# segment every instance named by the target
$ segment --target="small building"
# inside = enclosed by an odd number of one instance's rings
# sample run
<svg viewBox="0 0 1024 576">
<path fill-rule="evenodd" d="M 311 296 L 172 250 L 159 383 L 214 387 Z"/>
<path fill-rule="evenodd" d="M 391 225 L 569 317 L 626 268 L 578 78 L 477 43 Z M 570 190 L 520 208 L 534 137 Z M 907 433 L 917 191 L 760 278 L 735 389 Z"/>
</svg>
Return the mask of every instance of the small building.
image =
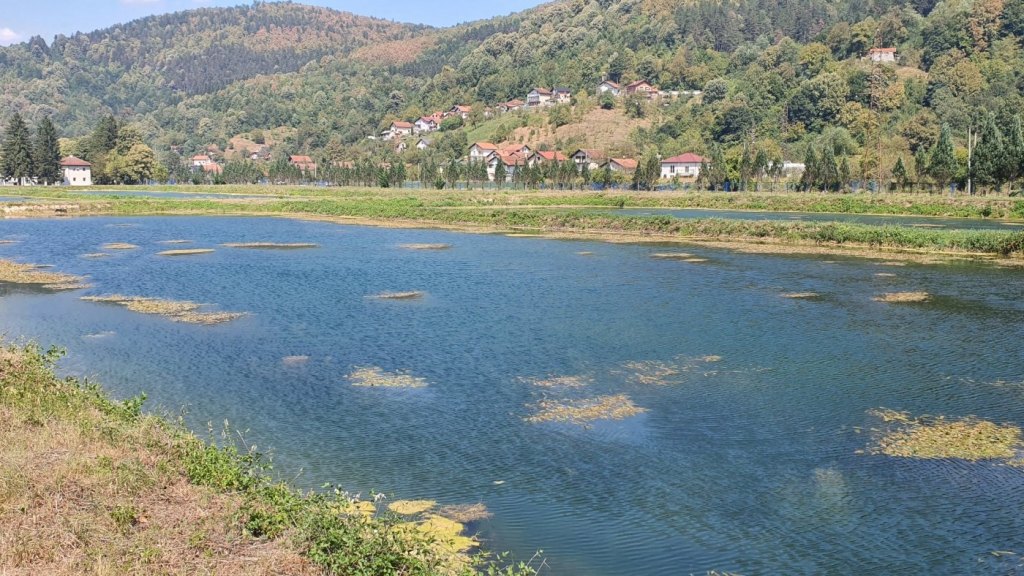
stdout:
<svg viewBox="0 0 1024 576">
<path fill-rule="evenodd" d="M 531 108 L 550 105 L 553 96 L 551 91 L 543 88 L 536 88 L 527 94 L 527 106 Z"/>
<path fill-rule="evenodd" d="M 781 171 L 781 175 L 786 178 L 789 178 L 801 175 L 806 171 L 806 165 L 803 163 L 783 160 Z"/>
<path fill-rule="evenodd" d="M 400 141 L 399 141 L 395 148 L 396 153 L 401 153 L 407 150 L 408 148 L 408 143 L 404 140 Z"/>
<path fill-rule="evenodd" d="M 419 133 L 428 133 L 438 131 L 440 123 L 434 116 L 423 116 L 414 123 L 414 132 Z"/>
<path fill-rule="evenodd" d="M 505 113 L 521 109 L 525 107 L 526 103 L 519 99 L 514 99 L 510 101 L 499 105 L 498 107 L 499 111 Z"/>
<path fill-rule="evenodd" d="M 576 165 L 581 171 L 584 165 L 591 171 L 598 169 L 607 159 L 607 155 L 602 151 L 590 149 L 579 149 L 570 156 Z"/>
<path fill-rule="evenodd" d="M 425 138 L 420 138 L 415 147 L 420 150 L 424 150 L 430 147 L 431 141 Z"/>
<path fill-rule="evenodd" d="M 446 117 L 456 116 L 460 116 L 464 120 L 468 120 L 469 117 L 472 111 L 472 107 L 470 106 L 456 105 L 445 114 Z"/>
<path fill-rule="evenodd" d="M 658 89 L 645 80 L 640 80 L 627 85 L 625 89 L 627 95 L 639 95 L 651 98 L 658 94 Z"/>
<path fill-rule="evenodd" d="M 605 80 L 598 85 L 597 90 L 598 97 L 607 93 L 612 95 L 614 97 L 618 97 L 622 91 L 622 87 L 617 83 L 609 80 Z"/>
<path fill-rule="evenodd" d="M 531 154 L 526 162 L 532 167 L 551 162 L 566 162 L 570 160 L 563 153 L 556 151 L 538 151 Z"/>
<path fill-rule="evenodd" d="M 63 171 L 64 178 L 63 179 L 64 183 L 71 186 L 92 186 L 91 171 L 92 164 L 84 160 L 78 158 L 72 155 L 65 158 L 60 161 L 60 165 Z"/>
<path fill-rule="evenodd" d="M 500 152 L 504 154 L 511 154 L 513 153 L 521 155 L 524 159 L 529 157 L 533 151 L 527 144 L 511 144 L 505 146 L 500 149 Z"/>
<path fill-rule="evenodd" d="M 571 104 L 572 91 L 566 88 L 555 88 L 552 92 L 552 99 L 555 104 Z"/>
<path fill-rule="evenodd" d="M 896 48 L 873 48 L 868 51 L 867 58 L 873 62 L 884 63 L 895 63 L 897 59 L 896 56 Z"/>
<path fill-rule="evenodd" d="M 602 164 L 600 168 L 603 169 L 607 166 L 612 172 L 632 173 L 638 168 L 638 161 L 634 159 L 622 158 L 610 158 L 606 163 Z"/>
<path fill-rule="evenodd" d="M 412 135 L 414 131 L 414 126 L 411 122 L 397 121 L 393 121 L 389 128 L 392 138 Z"/>
<path fill-rule="evenodd" d="M 497 146 L 488 142 L 477 142 L 470 146 L 469 151 L 469 161 L 480 161 L 486 159 L 491 154 L 498 150 Z"/>
<path fill-rule="evenodd" d="M 513 181 L 518 170 L 527 164 L 527 160 L 525 156 L 517 153 L 507 153 L 503 151 L 494 151 L 487 158 L 487 168 L 488 176 L 490 181 L 495 181 L 496 170 L 499 163 L 504 166 L 506 175 L 505 180 L 507 182 Z"/>
<path fill-rule="evenodd" d="M 213 163 L 213 161 L 208 155 L 204 154 L 198 154 L 191 157 L 190 160 L 191 166 L 196 167 L 201 167 Z"/>
<path fill-rule="evenodd" d="M 317 165 L 310 156 L 300 155 L 290 155 L 288 163 L 298 168 L 304 172 L 315 173 L 317 169 Z"/>
<path fill-rule="evenodd" d="M 697 178 L 700 174 L 701 167 L 706 161 L 706 159 L 698 155 L 691 153 L 686 153 L 681 155 L 675 156 L 662 160 L 661 165 L 661 179 L 686 178 Z"/>
</svg>

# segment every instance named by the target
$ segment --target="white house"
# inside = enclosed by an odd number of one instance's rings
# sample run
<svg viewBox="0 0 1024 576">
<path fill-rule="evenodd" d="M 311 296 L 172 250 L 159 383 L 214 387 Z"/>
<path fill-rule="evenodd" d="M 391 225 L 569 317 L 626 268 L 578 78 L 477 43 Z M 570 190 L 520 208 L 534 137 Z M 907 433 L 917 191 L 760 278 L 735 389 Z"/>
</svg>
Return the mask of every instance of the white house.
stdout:
<svg viewBox="0 0 1024 576">
<path fill-rule="evenodd" d="M 601 170 L 607 165 L 612 172 L 619 172 L 632 173 L 638 168 L 638 161 L 634 159 L 622 158 L 611 158 L 606 163 L 601 166 Z"/>
<path fill-rule="evenodd" d="M 431 141 L 422 137 L 417 143 L 416 146 L 417 149 L 422 150 L 426 149 L 430 147 Z"/>
<path fill-rule="evenodd" d="M 439 122 L 432 116 L 424 116 L 417 120 L 414 125 L 414 131 L 417 133 L 427 133 L 437 131 L 439 128 Z"/>
<path fill-rule="evenodd" d="M 686 178 L 696 178 L 699 176 L 702 164 L 706 161 L 704 157 L 691 153 L 687 153 L 680 155 L 668 158 L 661 162 L 661 179 Z"/>
<path fill-rule="evenodd" d="M 496 170 L 499 163 L 504 164 L 506 175 L 505 182 L 511 182 L 514 180 L 517 170 L 526 165 L 526 157 L 517 153 L 507 153 L 503 151 L 494 151 L 487 158 L 487 168 L 488 176 L 490 181 L 495 181 Z"/>
<path fill-rule="evenodd" d="M 484 160 L 493 153 L 498 150 L 497 146 L 488 142 L 477 142 L 472 145 L 469 150 L 469 161 L 480 161 Z"/>
<path fill-rule="evenodd" d="M 621 85 L 615 82 L 608 80 L 606 80 L 597 86 L 597 92 L 599 96 L 609 93 L 614 97 L 618 97 L 622 90 Z"/>
<path fill-rule="evenodd" d="M 412 123 L 401 121 L 394 121 L 390 126 L 389 130 L 393 138 L 395 137 L 409 136 L 413 134 L 414 126 Z"/>
<path fill-rule="evenodd" d="M 571 96 L 572 94 L 570 90 L 566 88 L 555 88 L 552 93 L 552 100 L 557 104 L 571 104 Z"/>
<path fill-rule="evenodd" d="M 527 107 L 535 107 L 549 105 L 552 99 L 552 92 L 549 90 L 541 88 L 536 88 L 527 94 Z"/>
<path fill-rule="evenodd" d="M 198 154 L 190 157 L 191 166 L 196 167 L 202 167 L 213 163 L 212 159 L 208 155 L 202 154 Z"/>
<path fill-rule="evenodd" d="M 92 186 L 91 171 L 91 163 L 73 156 L 69 156 L 61 160 L 60 165 L 63 170 L 64 178 L 64 182 L 72 186 Z"/>
<path fill-rule="evenodd" d="M 602 151 L 590 149 L 579 149 L 570 156 L 580 171 L 585 164 L 590 172 L 597 169 L 607 160 L 607 155 Z"/>
<path fill-rule="evenodd" d="M 868 59 L 874 62 L 885 63 L 896 63 L 896 48 L 873 48 L 868 51 Z"/>
</svg>

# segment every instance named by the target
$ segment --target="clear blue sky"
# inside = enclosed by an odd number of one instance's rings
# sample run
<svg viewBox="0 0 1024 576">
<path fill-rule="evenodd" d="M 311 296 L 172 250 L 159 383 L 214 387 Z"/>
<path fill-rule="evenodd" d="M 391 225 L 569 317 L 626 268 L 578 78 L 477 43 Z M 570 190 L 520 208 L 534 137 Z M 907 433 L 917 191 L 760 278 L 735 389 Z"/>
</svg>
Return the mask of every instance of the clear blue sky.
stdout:
<svg viewBox="0 0 1024 576">
<path fill-rule="evenodd" d="M 41 35 L 49 43 L 56 34 L 72 35 L 76 32 L 88 32 L 149 15 L 209 6 L 231 6 L 248 3 L 241 0 L 37 0 L 30 2 L 19 2 L 15 0 L 0 0 L 0 46 L 23 41 L 34 35 Z M 541 4 L 544 0 L 408 0 L 306 0 L 300 3 L 325 6 L 354 13 L 399 21 L 444 26 L 511 13 Z"/>
</svg>

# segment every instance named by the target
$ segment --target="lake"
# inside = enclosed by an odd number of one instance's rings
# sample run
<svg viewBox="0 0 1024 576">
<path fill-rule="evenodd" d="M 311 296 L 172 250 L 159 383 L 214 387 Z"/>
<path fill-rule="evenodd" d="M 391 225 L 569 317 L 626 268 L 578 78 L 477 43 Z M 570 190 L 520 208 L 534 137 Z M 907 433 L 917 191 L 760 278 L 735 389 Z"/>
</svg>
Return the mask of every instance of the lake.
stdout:
<svg viewBox="0 0 1024 576">
<path fill-rule="evenodd" d="M 701 574 L 710 569 L 748 574 L 920 573 L 925 574 L 1024 573 L 1019 556 L 995 556 L 993 551 L 1024 551 L 1024 470 L 989 462 L 902 459 L 864 453 L 881 421 L 868 412 L 879 407 L 1024 425 L 1024 270 L 972 264 L 898 266 L 848 258 L 750 255 L 693 246 L 631 245 L 349 226 L 295 220 L 209 217 L 147 217 L 0 221 L 0 256 L 90 276 L 93 289 L 55 294 L 0 284 L 0 331 L 67 347 L 62 371 L 98 380 L 119 399 L 146 392 L 150 411 L 187 409 L 186 422 L 202 435 L 226 421 L 274 458 L 277 471 L 310 489 L 331 482 L 366 495 L 372 489 L 400 498 L 432 498 L 444 504 L 485 503 L 494 517 L 471 525 L 491 550 L 510 550 L 523 559 L 543 548 L 552 574 L 636 575 Z M 197 301 L 250 315 L 212 327 L 181 324 L 78 297 L 116 293 Z M 528 421 L 538 404 L 625 395 L 646 412 L 629 418 L 582 425 Z M 370 366 L 424 378 L 424 389 L 356 388 L 345 376 Z M 320 248 L 288 251 L 231 249 L 222 242 L 315 242 Z M 878 293 L 920 290 L 936 295 L 927 304 L 897 305 L 872 301 Z M 155 254 L 169 248 L 216 248 L 215 253 L 174 259 Z M 83 258 L 110 241 L 139 245 L 104 258 Z M 580 387 L 538 387 L 537 380 L 574 375 Z M 376 293 L 423 290 L 419 300 L 379 300 Z M 684 250 L 704 263 L 652 258 L 654 254 Z M 405 243 L 448 243 L 448 251 L 404 250 Z M 790 292 L 815 292 L 817 300 L 783 299 Z M 193 241 L 178 247 L 159 243 L 175 238 Z M 287 356 L 309 356 L 306 362 L 283 362 Z"/>
</svg>

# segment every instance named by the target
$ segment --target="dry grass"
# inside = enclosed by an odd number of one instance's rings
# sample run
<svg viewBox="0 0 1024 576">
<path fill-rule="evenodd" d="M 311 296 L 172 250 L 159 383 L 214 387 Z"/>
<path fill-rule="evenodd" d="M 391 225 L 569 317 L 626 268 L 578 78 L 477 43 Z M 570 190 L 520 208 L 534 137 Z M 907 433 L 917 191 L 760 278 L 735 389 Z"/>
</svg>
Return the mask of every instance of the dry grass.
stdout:
<svg viewBox="0 0 1024 576">
<path fill-rule="evenodd" d="M 812 292 L 794 292 L 792 293 L 786 293 L 782 294 L 782 298 L 795 299 L 811 299 L 818 298 L 819 294 Z"/>
<path fill-rule="evenodd" d="M 397 514 L 407 516 L 418 515 L 433 509 L 437 506 L 437 502 L 433 500 L 400 500 L 392 502 L 388 505 L 388 509 Z"/>
<path fill-rule="evenodd" d="M 245 313 L 223 312 L 203 312 L 199 309 L 205 305 L 189 301 L 179 301 L 136 296 L 110 295 L 108 296 L 88 296 L 80 298 L 86 301 L 117 304 L 125 307 L 134 312 L 163 316 L 177 322 L 202 325 L 213 325 L 229 322 L 246 315 Z"/>
<path fill-rule="evenodd" d="M 163 256 L 180 256 L 195 255 L 213 253 L 215 249 L 181 249 L 179 250 L 170 250 L 158 252 L 157 254 Z"/>
<path fill-rule="evenodd" d="M 592 377 L 583 375 L 577 375 L 573 376 L 554 376 L 530 378 L 523 378 L 522 380 L 532 385 L 545 388 L 581 388 L 590 385 L 593 381 Z"/>
<path fill-rule="evenodd" d="M 404 292 L 384 292 L 368 297 L 373 299 L 388 300 L 406 300 L 419 299 L 424 297 L 426 293 L 421 291 L 408 291 Z"/>
<path fill-rule="evenodd" d="M 38 265 L 17 263 L 12 261 L 0 259 L 0 282 L 29 285 L 38 285 L 51 290 L 71 290 L 89 288 L 84 277 L 68 274 L 42 271 Z"/>
<path fill-rule="evenodd" d="M 102 249 L 107 250 L 130 250 L 139 248 L 139 246 L 133 244 L 127 243 L 107 243 L 102 245 Z"/>
<path fill-rule="evenodd" d="M 631 398 L 624 394 L 619 394 L 588 399 L 578 400 L 569 400 L 560 402 L 544 400 L 534 405 L 535 413 L 524 420 L 531 423 L 554 422 L 577 424 L 584 424 L 599 420 L 620 420 L 632 417 L 643 413 L 647 410 L 634 404 Z"/>
<path fill-rule="evenodd" d="M 872 299 L 877 302 L 894 303 L 922 303 L 931 300 L 931 295 L 927 292 L 919 291 L 921 292 L 904 292 L 884 293 Z"/>
<path fill-rule="evenodd" d="M 907 413 L 884 409 L 880 409 L 869 412 L 891 426 L 889 430 L 882 432 L 876 443 L 871 449 L 871 453 L 908 458 L 935 459 L 960 459 L 970 461 L 1000 459 L 1008 461 L 1016 457 L 1018 451 L 1024 449 L 1024 438 L 1019 427 L 1012 425 L 1001 425 L 972 417 L 950 420 L 942 416 L 914 418 Z"/>
<path fill-rule="evenodd" d="M 451 248 L 451 244 L 441 243 L 411 243 L 409 244 L 402 244 L 398 247 L 405 249 L 412 250 L 447 250 Z"/>
<path fill-rule="evenodd" d="M 269 541 L 244 536 L 239 524 L 240 497 L 187 483 L 180 470 L 172 437 L 155 419 L 144 417 L 128 426 L 91 406 L 72 409 L 55 406 L 50 396 L 14 386 L 0 393 L 0 486 L 0 574 L 69 576 L 83 574 L 122 575 L 146 574 L 309 575 L 321 573 L 283 540 Z M 24 359 L 6 349 L 0 356 L 0 377 L 7 383 L 25 373 Z M 63 391 L 72 404 L 85 393 L 68 388 Z"/>
<path fill-rule="evenodd" d="M 227 243 L 221 245 L 232 248 L 261 249 L 299 249 L 316 248 L 320 245 L 313 243 L 282 243 L 260 242 L 255 242 L 251 243 Z"/>
<path fill-rule="evenodd" d="M 481 503 L 466 505 L 451 505 L 442 507 L 438 511 L 438 515 L 464 524 L 489 519 L 494 515 Z"/>
<path fill-rule="evenodd" d="M 427 386 L 427 381 L 423 378 L 413 376 L 405 372 L 387 372 L 378 367 L 362 367 L 356 369 L 346 377 L 352 382 L 352 386 L 365 387 L 402 388 L 422 388 Z"/>
</svg>

